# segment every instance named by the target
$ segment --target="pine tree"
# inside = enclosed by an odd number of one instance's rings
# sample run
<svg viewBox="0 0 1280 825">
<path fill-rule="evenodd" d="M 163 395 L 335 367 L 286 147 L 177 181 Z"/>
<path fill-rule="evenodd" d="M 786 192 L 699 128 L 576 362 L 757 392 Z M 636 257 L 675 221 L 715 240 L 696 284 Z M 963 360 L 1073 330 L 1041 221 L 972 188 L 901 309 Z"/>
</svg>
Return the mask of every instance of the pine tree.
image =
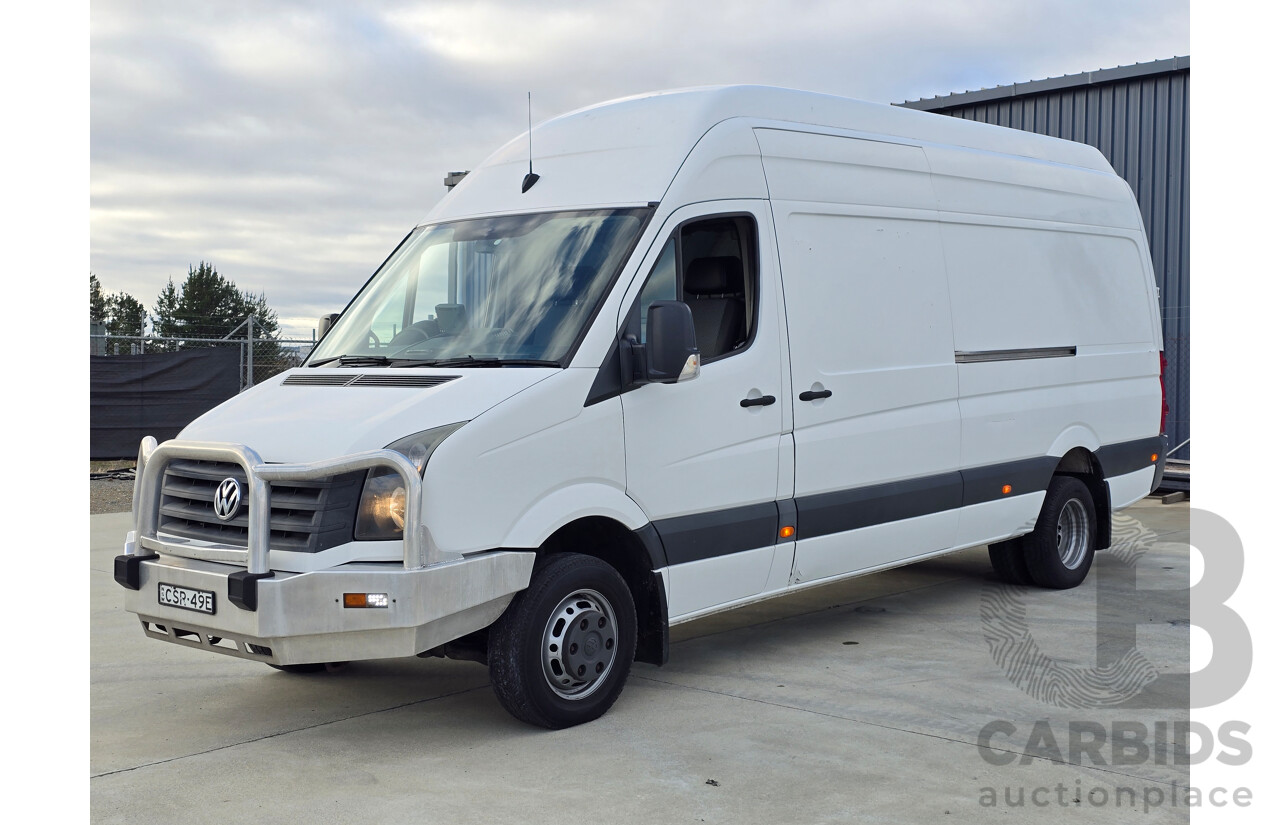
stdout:
<svg viewBox="0 0 1280 825">
<path fill-rule="evenodd" d="M 278 333 L 278 314 L 268 305 L 265 294 L 239 290 L 234 282 L 222 276 L 211 263 L 201 261 L 198 266 L 189 266 L 188 276 L 181 285 L 175 287 L 172 277 L 158 296 L 153 309 L 155 316 L 155 334 L 166 339 L 210 339 L 206 341 L 167 341 L 155 346 L 170 351 L 183 347 L 204 347 L 228 337 L 230 341 L 245 341 L 249 334 L 246 318 L 253 317 L 253 336 L 254 382 L 258 382 L 286 368 L 284 353 L 274 339 Z"/>
<path fill-rule="evenodd" d="M 108 337 L 105 350 L 93 350 L 115 354 L 132 352 L 137 342 L 117 340 L 111 340 L 110 337 L 139 337 L 144 334 L 147 314 L 145 307 L 128 293 L 118 292 L 108 296 L 103 292 L 101 283 L 92 272 L 90 278 L 90 324 L 102 324 Z"/>
<path fill-rule="evenodd" d="M 144 334 L 146 317 L 146 308 L 138 301 L 129 294 L 122 292 L 117 292 L 105 300 L 108 316 L 106 322 L 107 334 L 113 336 L 140 336 Z"/>
<path fill-rule="evenodd" d="M 154 317 L 154 335 L 164 340 L 151 345 L 152 351 L 177 351 L 179 344 L 175 339 L 181 336 L 181 326 L 177 318 L 180 310 L 179 294 L 170 277 L 166 286 L 159 295 L 153 309 Z"/>
<path fill-rule="evenodd" d="M 106 300 L 99 281 L 95 275 L 91 272 L 90 277 L 90 323 L 105 323 L 108 315 Z"/>
<path fill-rule="evenodd" d="M 241 311 L 244 316 L 252 315 L 255 319 L 255 338 L 258 334 L 257 330 L 262 330 L 268 336 L 274 336 L 278 329 L 278 314 L 267 304 L 264 292 L 254 295 L 246 291 L 240 293 Z"/>
<path fill-rule="evenodd" d="M 198 338 L 221 339 L 238 329 L 250 315 L 254 316 L 255 337 L 274 335 L 278 329 L 278 314 L 268 305 L 265 295 L 239 290 L 234 282 L 221 275 L 212 264 L 203 261 L 197 266 L 190 266 L 186 280 L 175 288 L 172 277 L 158 296 L 153 308 L 156 334 L 168 338 Z M 234 337 L 242 337 L 244 332 L 239 330 Z"/>
<path fill-rule="evenodd" d="M 221 276 L 213 265 L 202 261 L 198 267 L 189 267 L 188 275 L 179 292 L 176 316 L 183 336 L 190 337 L 219 339 L 229 334 L 245 320 L 245 305 L 235 284 Z"/>
</svg>

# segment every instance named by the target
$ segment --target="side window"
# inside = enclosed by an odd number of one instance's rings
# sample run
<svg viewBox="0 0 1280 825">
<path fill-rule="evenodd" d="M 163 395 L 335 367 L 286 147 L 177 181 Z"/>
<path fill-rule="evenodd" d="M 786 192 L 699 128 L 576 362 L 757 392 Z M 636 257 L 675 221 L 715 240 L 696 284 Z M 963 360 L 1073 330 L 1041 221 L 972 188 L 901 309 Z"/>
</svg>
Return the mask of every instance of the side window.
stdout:
<svg viewBox="0 0 1280 825">
<path fill-rule="evenodd" d="M 645 342 L 648 307 L 656 300 L 680 300 L 689 305 L 693 318 L 697 342 L 704 364 L 746 348 L 753 334 L 758 307 L 755 221 L 745 215 L 704 219 L 682 225 L 669 238 L 643 288 L 630 324 L 641 343 Z"/>
<path fill-rule="evenodd" d="M 640 327 L 639 339 L 642 344 L 647 341 L 647 326 L 648 308 L 656 300 L 678 300 L 676 268 L 676 239 L 674 235 L 665 245 L 653 270 L 642 290 L 639 300 L 639 321 Z"/>
</svg>

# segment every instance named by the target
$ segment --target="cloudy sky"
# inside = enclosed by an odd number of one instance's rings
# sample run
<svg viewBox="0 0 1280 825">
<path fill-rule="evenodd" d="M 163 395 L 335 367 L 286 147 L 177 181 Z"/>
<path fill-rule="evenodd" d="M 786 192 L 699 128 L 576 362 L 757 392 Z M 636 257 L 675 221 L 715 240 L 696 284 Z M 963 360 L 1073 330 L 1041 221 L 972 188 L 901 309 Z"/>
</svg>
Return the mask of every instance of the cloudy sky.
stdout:
<svg viewBox="0 0 1280 825">
<path fill-rule="evenodd" d="M 584 105 L 645 91 L 708 84 L 759 83 L 893 102 L 1190 54 L 1190 5 L 1166 0 L 964 0 L 742 0 L 730 3 L 653 0 L 622 2 L 404 0 L 400 2 L 137 2 L 94 0 L 90 7 L 90 266 L 108 291 L 126 290 L 150 307 L 169 277 L 180 284 L 191 264 L 209 260 L 239 287 L 266 294 L 288 334 L 309 337 L 316 316 L 340 309 L 386 254 L 445 192 L 441 179 L 450 171 L 470 169 L 496 147 L 524 130 L 526 93 L 532 91 L 534 122 Z"/>
</svg>

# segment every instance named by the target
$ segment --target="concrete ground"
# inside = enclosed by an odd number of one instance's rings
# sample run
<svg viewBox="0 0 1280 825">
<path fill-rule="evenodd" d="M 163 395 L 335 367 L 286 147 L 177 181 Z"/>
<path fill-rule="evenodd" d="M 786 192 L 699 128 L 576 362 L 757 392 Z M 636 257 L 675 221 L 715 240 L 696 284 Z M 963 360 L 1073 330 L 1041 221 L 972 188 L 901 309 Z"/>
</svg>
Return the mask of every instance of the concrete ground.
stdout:
<svg viewBox="0 0 1280 825">
<path fill-rule="evenodd" d="M 301 675 L 145 638 L 110 571 L 128 525 L 128 514 L 91 516 L 91 812 L 95 823 L 280 822 L 606 823 L 963 822 L 989 820 L 1186 822 L 1187 766 L 1172 766 L 1163 731 L 1188 716 L 1177 674 L 1190 670 L 1186 587 L 1189 581 L 1188 506 L 1147 499 L 1117 517 L 1118 552 L 1101 555 L 1085 584 L 1071 592 L 1003 587 L 994 583 L 984 547 L 798 594 L 674 628 L 668 666 L 636 665 L 619 702 L 600 721 L 551 733 L 520 724 L 503 712 L 488 688 L 486 669 L 473 663 L 417 659 L 354 663 L 339 672 Z M 1008 659 L 1009 637 L 1026 644 L 1029 633 L 1045 671 L 1079 674 L 1136 643 L 1138 664 L 1103 680 L 1105 689 L 1137 674 L 1166 674 L 1133 704 L 1171 704 L 1175 709 L 1059 707 L 1044 700 L 1046 679 L 1027 678 L 1026 657 Z M 1099 746 L 1073 754 L 1116 723 L 1136 723 L 1149 753 Z M 977 745 L 989 723 L 997 723 L 985 757 Z M 1099 597 L 1099 579 L 1108 595 L 1136 582 L 1128 597 Z M 1120 602 L 1134 609 L 1122 616 L 1111 609 Z"/>
</svg>

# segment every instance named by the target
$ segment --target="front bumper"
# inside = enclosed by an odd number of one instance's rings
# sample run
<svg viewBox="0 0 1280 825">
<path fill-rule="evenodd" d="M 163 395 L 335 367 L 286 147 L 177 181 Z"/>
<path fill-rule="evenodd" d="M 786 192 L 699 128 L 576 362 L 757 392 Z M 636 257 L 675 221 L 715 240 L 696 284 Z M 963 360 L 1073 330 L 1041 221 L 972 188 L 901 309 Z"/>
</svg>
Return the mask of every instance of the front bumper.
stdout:
<svg viewBox="0 0 1280 825">
<path fill-rule="evenodd" d="M 138 615 L 148 636 L 276 665 L 412 656 L 487 626 L 499 617 L 515 594 L 527 586 L 534 561 L 533 552 L 497 551 L 408 571 L 391 564 L 352 564 L 329 570 L 304 573 L 276 573 L 257 582 L 257 610 L 236 608 L 228 599 L 228 581 L 235 567 L 197 560 L 165 557 L 138 563 L 138 590 L 126 590 L 125 609 Z M 159 604 L 159 587 L 161 583 L 213 592 L 214 615 Z M 344 608 L 343 593 L 387 593 L 388 608 Z"/>
<path fill-rule="evenodd" d="M 499 551 L 447 558 L 429 546 L 421 520 L 421 481 L 416 468 L 399 454 L 384 449 L 306 465 L 266 465 L 250 448 L 235 444 L 170 441 L 160 445 L 148 437 L 140 448 L 134 498 L 135 529 L 126 540 L 125 553 L 115 558 L 115 577 L 126 589 L 125 608 L 139 616 L 147 636 L 280 665 L 412 656 L 490 625 L 529 582 L 535 555 L 532 551 Z M 351 563 L 328 569 L 302 573 L 273 570 L 269 562 L 271 482 L 310 479 L 372 467 L 389 467 L 401 475 L 406 489 L 405 533 L 402 563 Z M 157 531 L 163 473 L 169 461 L 180 458 L 237 462 L 246 471 L 250 498 L 248 547 L 202 547 L 167 540 Z M 159 587 L 164 584 L 213 593 L 214 614 L 160 604 Z M 346 608 L 344 593 L 387 593 L 387 608 Z"/>
</svg>

